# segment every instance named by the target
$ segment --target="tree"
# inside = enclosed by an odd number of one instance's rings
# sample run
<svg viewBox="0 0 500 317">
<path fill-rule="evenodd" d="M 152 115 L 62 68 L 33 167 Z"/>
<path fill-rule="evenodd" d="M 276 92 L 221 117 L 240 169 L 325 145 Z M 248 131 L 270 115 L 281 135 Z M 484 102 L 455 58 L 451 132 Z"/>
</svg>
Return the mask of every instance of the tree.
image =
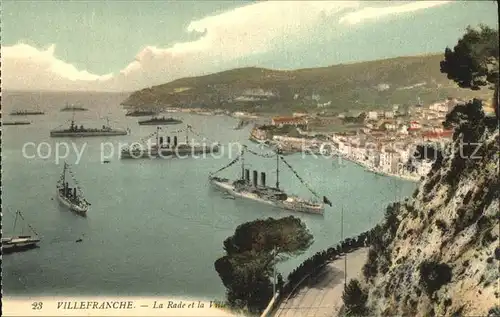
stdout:
<svg viewBox="0 0 500 317">
<path fill-rule="evenodd" d="M 298 218 L 292 216 L 279 219 L 269 218 L 265 220 L 257 220 L 245 223 L 237 227 L 234 234 L 226 239 L 223 244 L 226 255 L 216 260 L 214 266 L 227 290 L 227 301 L 233 307 L 246 309 L 253 313 L 258 313 L 264 310 L 272 296 L 272 285 L 270 281 L 273 265 L 292 256 L 303 253 L 313 243 L 313 237 L 303 222 Z"/>
<path fill-rule="evenodd" d="M 445 50 L 445 58 L 440 64 L 441 73 L 446 73 L 448 78 L 456 82 L 460 87 L 474 90 L 478 90 L 485 86 L 491 89 L 495 89 L 493 105 L 497 119 L 499 111 L 498 95 L 499 57 L 499 49 L 498 30 L 496 30 L 484 25 L 480 25 L 479 30 L 468 27 L 465 34 L 458 42 L 452 51 L 448 46 Z"/>
<path fill-rule="evenodd" d="M 344 290 L 342 297 L 344 304 L 345 309 L 348 316 L 362 316 L 366 315 L 367 310 L 366 305 L 367 299 L 368 297 L 366 291 L 362 290 L 359 281 L 356 279 L 352 279 Z"/>
</svg>

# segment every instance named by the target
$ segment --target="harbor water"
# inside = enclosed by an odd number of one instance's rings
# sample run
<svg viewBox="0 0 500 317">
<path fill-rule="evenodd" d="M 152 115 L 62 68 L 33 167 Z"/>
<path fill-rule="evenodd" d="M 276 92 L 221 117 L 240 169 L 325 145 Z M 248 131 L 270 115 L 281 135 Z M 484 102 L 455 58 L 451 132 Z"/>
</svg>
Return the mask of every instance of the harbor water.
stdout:
<svg viewBox="0 0 500 317">
<path fill-rule="evenodd" d="M 248 140 L 250 125 L 240 130 L 232 130 L 239 120 L 225 116 L 205 116 L 186 114 L 173 114 L 211 141 L 219 141 L 225 149 L 214 157 L 208 154 L 205 158 L 120 160 L 118 142 L 131 143 L 155 131 L 156 126 L 138 126 L 138 117 L 127 117 L 119 104 L 126 96 L 117 94 L 63 94 L 3 93 L 3 113 L 20 108 L 38 105 L 47 115 L 28 117 L 32 125 L 2 127 L 2 173 L 3 235 L 11 235 L 15 211 L 20 209 L 28 223 L 36 229 L 41 239 L 40 248 L 3 256 L 3 295 L 160 295 L 223 299 L 225 290 L 214 268 L 214 261 L 223 254 L 223 242 L 242 223 L 262 218 L 293 215 L 302 218 L 314 236 L 315 242 L 307 252 L 280 265 L 278 269 L 285 275 L 310 255 L 336 244 L 340 239 L 341 208 L 344 210 L 344 231 L 346 236 L 353 236 L 371 228 L 382 219 L 387 203 L 410 195 L 416 185 L 406 181 L 375 175 L 350 162 L 298 154 L 284 157 L 316 192 L 329 197 L 334 207 L 327 206 L 323 216 L 294 213 L 246 200 L 230 199 L 209 186 L 208 174 L 229 163 L 238 153 L 237 145 L 228 151 L 227 144 L 247 144 L 253 151 L 265 152 Z M 67 159 L 88 201 L 92 204 L 85 219 L 59 206 L 56 196 L 56 183 L 62 173 L 63 161 L 54 157 L 58 142 L 65 142 L 71 147 Z M 66 102 L 80 104 L 90 111 L 75 113 L 76 124 L 92 128 L 102 127 L 108 117 L 112 128 L 130 128 L 131 134 L 126 136 L 83 138 L 49 138 L 49 131 L 67 124 L 74 114 L 60 111 Z M 280 186 L 289 192 L 308 197 L 313 196 L 285 165 L 280 164 Z M 247 155 L 244 160 L 249 169 L 267 172 L 267 183 L 274 183 L 276 178 L 276 160 Z M 237 164 L 220 173 L 226 178 L 240 177 L 241 167 Z M 163 127 L 163 133 L 183 128 L 183 124 Z M 85 146 L 79 162 L 73 146 L 79 151 Z M 110 163 L 102 164 L 102 148 Z M 26 148 L 26 155 L 22 154 L 23 145 L 34 142 Z M 64 146 L 59 145 L 60 154 L 64 154 Z M 203 141 L 194 135 L 195 141 Z M 178 140 L 184 141 L 183 133 Z M 49 147 L 53 152 L 47 156 Z"/>
</svg>

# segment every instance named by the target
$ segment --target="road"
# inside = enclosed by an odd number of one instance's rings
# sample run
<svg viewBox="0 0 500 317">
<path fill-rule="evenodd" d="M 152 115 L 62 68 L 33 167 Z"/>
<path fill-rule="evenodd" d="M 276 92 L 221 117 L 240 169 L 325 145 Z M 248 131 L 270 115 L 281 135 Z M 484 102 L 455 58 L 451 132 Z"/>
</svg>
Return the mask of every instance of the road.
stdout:
<svg viewBox="0 0 500 317">
<path fill-rule="evenodd" d="M 273 316 L 276 317 L 307 317 L 326 316 L 331 317 L 336 316 L 343 304 L 342 296 L 344 285 L 344 258 L 342 257 L 327 265 L 315 278 L 304 281 L 304 287 L 286 300 L 281 303 Z M 347 254 L 347 280 L 354 278 L 360 278 L 362 275 L 362 268 L 366 261 L 368 250 L 367 248 L 361 248 L 351 253 Z"/>
</svg>

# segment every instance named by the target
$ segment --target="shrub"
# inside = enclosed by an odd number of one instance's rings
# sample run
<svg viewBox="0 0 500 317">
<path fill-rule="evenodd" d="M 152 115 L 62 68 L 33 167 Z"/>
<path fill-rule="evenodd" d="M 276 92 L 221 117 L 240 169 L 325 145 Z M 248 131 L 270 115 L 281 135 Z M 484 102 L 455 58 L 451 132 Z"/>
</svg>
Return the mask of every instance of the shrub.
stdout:
<svg viewBox="0 0 500 317">
<path fill-rule="evenodd" d="M 491 308 L 488 312 L 488 313 L 487 317 L 500 317 L 500 306 L 497 305 L 497 306 Z"/>
<path fill-rule="evenodd" d="M 367 310 L 366 304 L 368 296 L 366 292 L 361 289 L 359 281 L 353 278 L 346 287 L 343 293 L 342 297 L 346 311 L 347 315 L 362 316 L 366 314 Z"/>
<path fill-rule="evenodd" d="M 440 263 L 433 261 L 423 261 L 420 266 L 420 282 L 426 291 L 427 294 L 430 298 L 434 292 L 438 290 L 444 285 L 451 281 L 452 275 L 452 271 L 450 267 L 445 263 Z"/>
<path fill-rule="evenodd" d="M 447 227 L 445 222 L 441 219 L 437 219 L 436 221 L 436 225 L 438 229 L 440 229 L 443 233 L 445 232 Z"/>
</svg>

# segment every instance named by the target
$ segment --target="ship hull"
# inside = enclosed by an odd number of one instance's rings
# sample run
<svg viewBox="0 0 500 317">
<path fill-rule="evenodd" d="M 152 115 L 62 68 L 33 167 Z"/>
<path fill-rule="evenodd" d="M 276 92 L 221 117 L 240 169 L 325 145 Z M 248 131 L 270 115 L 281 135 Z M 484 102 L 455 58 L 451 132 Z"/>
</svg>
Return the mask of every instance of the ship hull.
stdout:
<svg viewBox="0 0 500 317">
<path fill-rule="evenodd" d="M 64 206 L 70 210 L 75 212 L 81 215 L 86 215 L 86 214 L 88 210 L 88 206 L 83 207 L 74 204 L 66 198 L 61 195 L 58 189 L 57 194 L 57 196 L 60 203 L 60 204 Z"/>
<path fill-rule="evenodd" d="M 34 113 L 12 113 L 9 115 L 14 116 L 21 116 L 36 115 L 42 115 L 46 114 L 41 112 L 39 113 L 37 113 L 33 112 Z"/>
<path fill-rule="evenodd" d="M 155 126 L 162 125 L 175 125 L 180 124 L 183 122 L 181 121 L 173 121 L 155 122 L 145 121 L 141 121 L 137 123 L 140 125 L 151 125 Z"/>
<path fill-rule="evenodd" d="M 50 137 L 87 137 L 108 136 L 116 136 L 127 135 L 127 131 L 115 130 L 117 131 L 90 131 L 84 132 L 86 131 L 76 132 L 52 131 L 50 133 Z"/>
<path fill-rule="evenodd" d="M 190 146 L 183 148 L 163 148 L 159 151 L 154 148 L 148 151 L 149 150 L 142 151 L 138 150 L 134 151 L 125 151 L 127 150 L 121 152 L 121 158 L 125 159 L 152 158 L 157 158 L 155 157 L 164 158 L 174 157 L 181 158 L 212 153 L 216 153 L 219 151 L 219 147 L 197 146 Z"/>
<path fill-rule="evenodd" d="M 32 123 L 28 122 L 4 122 L 3 124 L 2 122 L 2 126 L 18 125 L 29 125 Z"/>
<path fill-rule="evenodd" d="M 88 111 L 88 109 L 82 108 L 64 108 L 59 111 L 63 112 L 78 111 Z"/>
<path fill-rule="evenodd" d="M 148 116 L 152 116 L 156 113 L 152 112 L 150 113 L 148 112 L 134 112 L 130 113 L 126 113 L 125 116 L 136 117 Z"/>
<path fill-rule="evenodd" d="M 218 181 L 214 179 L 210 179 L 211 184 L 216 188 L 225 192 L 235 197 L 248 199 L 251 200 L 270 205 L 283 209 L 298 212 L 314 214 L 323 215 L 323 206 L 318 204 L 317 206 L 309 206 L 299 205 L 291 203 L 287 203 L 287 201 L 278 201 L 265 199 L 253 193 L 246 191 L 239 191 L 235 189 L 234 185 L 228 182 L 224 182 Z"/>
</svg>

